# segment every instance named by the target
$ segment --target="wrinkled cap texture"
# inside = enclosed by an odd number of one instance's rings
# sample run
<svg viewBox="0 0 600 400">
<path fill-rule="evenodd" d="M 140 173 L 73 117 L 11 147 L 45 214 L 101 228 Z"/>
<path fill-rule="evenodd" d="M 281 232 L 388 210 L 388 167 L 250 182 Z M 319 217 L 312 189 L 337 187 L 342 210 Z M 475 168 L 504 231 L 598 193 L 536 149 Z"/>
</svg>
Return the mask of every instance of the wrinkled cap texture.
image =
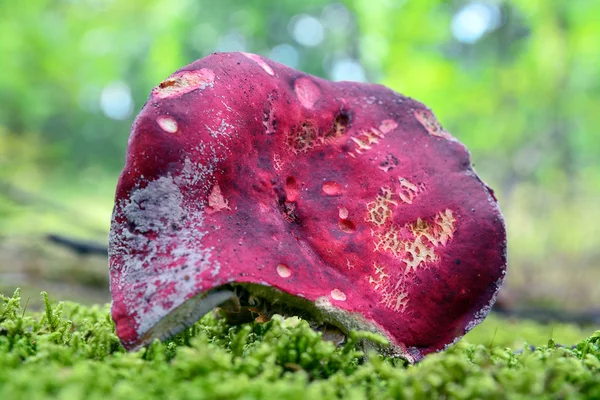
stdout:
<svg viewBox="0 0 600 400">
<path fill-rule="evenodd" d="M 503 281 L 506 262 L 506 236 L 503 218 L 493 193 L 472 170 L 468 150 L 445 130 L 426 106 L 380 85 L 348 82 L 330 82 L 287 67 L 252 53 L 216 53 L 186 66 L 155 87 L 133 125 L 128 143 L 126 163 L 118 183 L 110 237 L 110 269 L 113 317 L 120 340 L 127 349 L 134 349 L 179 332 L 228 297 L 205 295 L 226 284 L 256 284 L 271 293 L 271 299 L 296 298 L 313 307 L 315 316 L 344 330 L 365 329 L 383 334 L 392 343 L 389 352 L 412 362 L 450 345 L 485 318 Z"/>
</svg>

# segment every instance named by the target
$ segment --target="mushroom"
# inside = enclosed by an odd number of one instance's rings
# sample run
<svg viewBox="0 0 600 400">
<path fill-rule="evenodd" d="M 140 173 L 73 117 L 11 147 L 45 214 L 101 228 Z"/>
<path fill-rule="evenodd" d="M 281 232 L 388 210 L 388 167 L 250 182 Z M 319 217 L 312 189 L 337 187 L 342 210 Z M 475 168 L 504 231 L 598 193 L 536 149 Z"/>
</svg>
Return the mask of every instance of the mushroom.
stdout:
<svg viewBox="0 0 600 400">
<path fill-rule="evenodd" d="M 113 318 L 123 347 L 132 350 L 180 332 L 218 305 L 232 320 L 243 321 L 258 315 L 262 321 L 274 313 L 302 316 L 317 324 L 329 324 L 346 333 L 353 328 L 378 332 L 388 339 L 391 345 L 382 352 L 414 362 L 453 343 L 485 318 L 504 279 L 506 264 L 506 236 L 503 218 L 493 193 L 473 171 L 468 150 L 439 124 L 432 112 L 422 104 L 379 85 L 348 82 L 333 83 L 286 67 L 252 53 L 216 53 L 186 66 L 155 87 L 133 125 L 127 148 L 126 164 L 118 182 L 110 236 L 110 270 Z"/>
</svg>

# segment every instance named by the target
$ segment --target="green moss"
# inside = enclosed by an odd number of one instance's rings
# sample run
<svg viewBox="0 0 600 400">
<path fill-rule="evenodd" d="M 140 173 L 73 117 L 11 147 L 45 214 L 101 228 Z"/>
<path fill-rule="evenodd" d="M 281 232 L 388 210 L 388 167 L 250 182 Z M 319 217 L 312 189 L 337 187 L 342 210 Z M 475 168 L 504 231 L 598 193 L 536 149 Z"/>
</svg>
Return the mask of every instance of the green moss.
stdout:
<svg viewBox="0 0 600 400">
<path fill-rule="evenodd" d="M 449 398 L 600 398 L 600 330 L 573 347 L 558 347 L 548 338 L 553 332 L 565 340 L 584 334 L 573 327 L 550 328 L 530 323 L 515 323 L 495 318 L 489 320 L 448 351 L 429 356 L 415 367 L 370 353 L 367 358 L 360 349 L 360 341 L 366 335 L 375 340 L 372 334 L 353 332 L 347 344 L 338 348 L 325 341 L 302 320 L 277 318 L 268 323 L 230 327 L 210 315 L 171 341 L 152 344 L 149 348 L 133 353 L 126 353 L 119 344 L 107 307 L 85 307 L 70 303 L 52 304 L 43 293 L 46 306 L 42 313 L 30 313 L 23 309 L 18 290 L 12 298 L 0 297 L 0 399 L 36 399 L 41 398 L 84 399 L 243 399 L 375 399 L 398 398 L 414 399 Z M 504 346 L 521 337 L 545 341 L 544 345 L 532 349 L 521 343 L 522 352 L 515 352 Z"/>
</svg>

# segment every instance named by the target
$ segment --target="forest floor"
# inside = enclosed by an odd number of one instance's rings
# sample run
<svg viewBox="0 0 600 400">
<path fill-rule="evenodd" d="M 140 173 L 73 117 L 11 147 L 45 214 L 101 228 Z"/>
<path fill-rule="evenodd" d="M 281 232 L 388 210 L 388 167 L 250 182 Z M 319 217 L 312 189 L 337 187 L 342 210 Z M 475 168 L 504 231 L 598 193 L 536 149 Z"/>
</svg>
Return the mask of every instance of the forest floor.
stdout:
<svg viewBox="0 0 600 400">
<path fill-rule="evenodd" d="M 86 307 L 75 303 L 55 304 L 45 294 L 43 312 L 28 311 L 18 292 L 12 297 L 0 297 L 0 398 L 7 399 L 168 399 L 389 399 L 449 399 L 564 398 L 575 399 L 600 398 L 600 331 L 563 324 L 551 326 L 525 321 L 517 322 L 492 316 L 445 352 L 430 355 L 416 365 L 409 365 L 400 359 L 390 359 L 368 350 L 368 343 L 385 344 L 384 339 L 371 333 L 351 332 L 345 344 L 338 346 L 324 340 L 303 321 L 296 318 L 275 318 L 265 324 L 252 324 L 230 327 L 212 313 L 175 338 L 132 353 L 126 353 L 120 345 L 106 306 Z"/>
</svg>

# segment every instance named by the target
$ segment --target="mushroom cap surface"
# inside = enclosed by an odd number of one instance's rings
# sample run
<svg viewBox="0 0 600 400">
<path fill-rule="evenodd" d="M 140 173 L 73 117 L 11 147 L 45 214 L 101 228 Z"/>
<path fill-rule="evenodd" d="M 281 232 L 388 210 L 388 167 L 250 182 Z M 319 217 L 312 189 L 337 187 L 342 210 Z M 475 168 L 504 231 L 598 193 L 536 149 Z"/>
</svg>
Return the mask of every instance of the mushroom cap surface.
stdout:
<svg viewBox="0 0 600 400">
<path fill-rule="evenodd" d="M 475 175 L 467 148 L 443 129 L 427 106 L 380 85 L 348 82 L 329 82 L 249 53 L 214 53 L 179 70 L 155 88 L 133 124 L 128 144 L 126 162 L 117 187 L 109 244 L 112 311 L 118 337 L 128 350 L 177 333 L 230 297 L 217 289 L 231 284 L 247 284 L 271 302 L 292 302 L 296 308 L 306 307 L 315 318 L 345 329 L 366 329 L 383 334 L 392 343 L 388 352 L 413 362 L 454 342 L 486 317 L 504 278 L 506 265 L 506 235 L 504 221 L 493 192 Z"/>
</svg>

